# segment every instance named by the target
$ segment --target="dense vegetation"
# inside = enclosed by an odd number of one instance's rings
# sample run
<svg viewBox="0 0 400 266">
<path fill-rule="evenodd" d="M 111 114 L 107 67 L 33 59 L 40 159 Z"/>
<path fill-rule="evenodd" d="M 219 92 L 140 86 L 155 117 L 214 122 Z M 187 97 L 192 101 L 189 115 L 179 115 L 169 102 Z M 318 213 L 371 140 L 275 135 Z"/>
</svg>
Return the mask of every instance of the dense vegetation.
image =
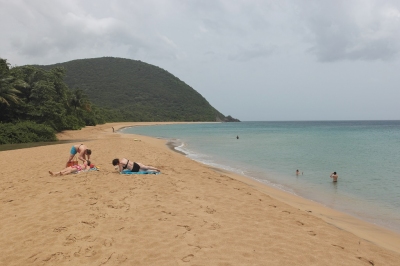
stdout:
<svg viewBox="0 0 400 266">
<path fill-rule="evenodd" d="M 55 133 L 63 130 L 72 129 L 79 129 L 87 125 L 95 125 L 99 123 L 104 123 L 109 115 L 109 113 L 94 106 L 89 100 L 87 96 L 82 90 L 78 88 L 72 90 L 64 83 L 65 70 L 61 68 L 54 68 L 48 71 L 31 66 L 26 66 L 10 68 L 10 64 L 4 59 L 0 58 L 0 144 L 45 141 L 49 141 L 56 140 Z"/>
<path fill-rule="evenodd" d="M 24 121 L 17 123 L 0 123 L 0 144 L 24 143 L 35 142 L 56 141 L 57 139 L 55 134 L 55 130 L 49 126 L 28 121 Z"/>
<path fill-rule="evenodd" d="M 51 69 L 55 67 L 62 67 L 66 69 L 66 75 L 65 82 L 72 88 L 79 87 L 86 93 L 91 101 L 96 105 L 116 111 L 109 117 L 113 121 L 225 121 L 227 118 L 210 105 L 207 100 L 196 91 L 178 78 L 166 71 L 156 66 L 139 61 L 127 59 L 108 57 L 76 60 L 58 64 L 38 67 L 46 69 Z"/>
<path fill-rule="evenodd" d="M 130 121 L 240 121 L 229 116 L 225 117 L 208 103 L 206 99 L 185 83 L 163 69 L 140 61 L 119 58 L 105 57 L 101 58 L 76 60 L 69 62 L 45 66 L 23 66 L 11 68 L 6 59 L 0 59 L 0 144 L 45 141 L 57 140 L 54 133 L 69 129 L 76 130 L 88 125 L 94 125 L 107 122 Z"/>
</svg>

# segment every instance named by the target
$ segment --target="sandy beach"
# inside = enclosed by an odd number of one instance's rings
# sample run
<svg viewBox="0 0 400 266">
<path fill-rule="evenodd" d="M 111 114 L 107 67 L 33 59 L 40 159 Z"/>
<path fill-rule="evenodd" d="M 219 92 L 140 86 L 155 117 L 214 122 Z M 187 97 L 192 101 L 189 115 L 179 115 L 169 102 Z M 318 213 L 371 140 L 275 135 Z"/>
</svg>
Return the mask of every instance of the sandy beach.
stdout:
<svg viewBox="0 0 400 266">
<path fill-rule="evenodd" d="M 100 170 L 57 177 L 50 176 L 48 170 L 58 171 L 64 168 L 72 143 L 67 143 L 0 152 L 1 175 L 0 180 L 0 265 L 400 265 L 400 236 L 394 233 L 315 203 L 266 186 L 247 178 L 212 168 L 194 161 L 168 148 L 164 140 L 135 135 L 113 133 L 112 126 L 116 130 L 126 126 L 160 124 L 162 123 L 111 123 L 74 131 L 68 131 L 58 134 L 59 140 L 82 140 L 92 151 L 91 160 Z M 161 175 L 119 175 L 110 164 L 113 158 L 124 158 L 161 168 Z"/>
</svg>

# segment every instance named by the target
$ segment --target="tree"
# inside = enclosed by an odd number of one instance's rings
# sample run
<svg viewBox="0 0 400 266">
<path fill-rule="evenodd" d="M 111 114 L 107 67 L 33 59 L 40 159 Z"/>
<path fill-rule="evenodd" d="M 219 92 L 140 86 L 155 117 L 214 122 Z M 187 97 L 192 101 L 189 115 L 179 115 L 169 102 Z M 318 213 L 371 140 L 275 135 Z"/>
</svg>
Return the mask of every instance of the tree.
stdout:
<svg viewBox="0 0 400 266">
<path fill-rule="evenodd" d="M 86 94 L 80 89 L 70 90 L 64 81 L 65 75 L 65 69 L 61 67 L 57 67 L 47 70 L 42 69 L 31 65 L 11 68 L 5 59 L 0 58 L 0 144 L 45 141 L 51 141 L 56 139 L 55 133 L 64 130 L 75 130 L 80 129 L 86 125 L 94 126 L 100 122 L 104 123 L 109 111 L 97 108 L 91 104 Z"/>
<path fill-rule="evenodd" d="M 0 104 L 4 104 L 10 107 L 11 103 L 19 104 L 21 101 L 18 95 L 18 94 L 22 93 L 18 90 L 18 87 L 26 87 L 29 85 L 22 80 L 14 77 L 10 74 L 10 72 L 9 65 L 5 59 L 0 58 Z"/>
<path fill-rule="evenodd" d="M 75 113 L 78 109 L 81 109 L 90 112 L 91 110 L 91 105 L 89 100 L 87 96 L 82 89 L 77 88 L 72 91 L 72 93 L 69 103 L 70 101 L 70 105 L 74 108 Z"/>
<path fill-rule="evenodd" d="M 11 83 L 9 79 L 0 79 L 0 104 L 4 104 L 8 106 L 10 106 L 10 103 L 14 103 L 18 104 L 20 101 L 20 100 L 17 94 L 20 94 L 20 91 L 18 90 L 10 84 L 8 83 Z"/>
</svg>

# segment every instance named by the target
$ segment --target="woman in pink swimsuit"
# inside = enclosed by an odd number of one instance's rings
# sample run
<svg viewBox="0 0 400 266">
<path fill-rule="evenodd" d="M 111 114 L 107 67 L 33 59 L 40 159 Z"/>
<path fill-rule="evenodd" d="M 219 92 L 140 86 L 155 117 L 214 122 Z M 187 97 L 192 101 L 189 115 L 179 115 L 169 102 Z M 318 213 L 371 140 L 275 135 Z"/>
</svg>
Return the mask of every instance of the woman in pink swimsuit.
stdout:
<svg viewBox="0 0 400 266">
<path fill-rule="evenodd" d="M 89 170 L 89 169 L 94 167 L 94 166 L 90 161 L 86 161 L 81 165 L 76 165 L 68 167 L 60 171 L 56 171 L 56 172 L 49 171 L 50 175 L 54 176 L 65 175 L 82 171 Z"/>
</svg>

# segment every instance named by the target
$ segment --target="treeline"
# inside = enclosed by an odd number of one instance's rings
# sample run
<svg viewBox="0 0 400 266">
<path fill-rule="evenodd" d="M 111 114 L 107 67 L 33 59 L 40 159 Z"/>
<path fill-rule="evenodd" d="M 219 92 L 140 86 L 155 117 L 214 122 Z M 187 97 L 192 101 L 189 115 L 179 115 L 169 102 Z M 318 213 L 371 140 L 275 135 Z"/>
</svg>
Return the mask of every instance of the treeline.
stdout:
<svg viewBox="0 0 400 266">
<path fill-rule="evenodd" d="M 184 82 L 167 71 L 156 66 L 136 60 L 108 57 L 103 58 L 81 59 L 53 65 L 42 66 L 34 65 L 11 67 L 7 60 L 0 58 L 0 144 L 33 142 L 42 141 L 52 141 L 56 139 L 55 134 L 64 130 L 74 130 L 107 122 L 138 121 L 206 121 L 239 122 L 230 116 L 225 116 L 217 110 L 199 93 Z"/>
<path fill-rule="evenodd" d="M 65 130 L 73 130 L 80 129 L 88 125 L 92 126 L 103 123 L 108 120 L 113 120 L 115 112 L 99 108 L 91 103 L 83 90 L 78 88 L 70 89 L 64 81 L 65 71 L 63 68 L 54 68 L 50 70 L 46 70 L 32 66 L 11 67 L 7 60 L 0 58 L 0 144 L 21 143 L 44 141 L 52 141 L 56 140 L 55 133 Z"/>
<path fill-rule="evenodd" d="M 198 92 L 177 77 L 162 68 L 137 60 L 109 57 L 80 59 L 58 64 L 43 66 L 37 66 L 47 70 L 57 67 L 62 67 L 66 69 L 66 75 L 65 82 L 71 87 L 79 87 L 85 92 L 94 104 L 114 110 L 112 121 L 225 121 L 226 117 L 217 110 Z"/>
</svg>

